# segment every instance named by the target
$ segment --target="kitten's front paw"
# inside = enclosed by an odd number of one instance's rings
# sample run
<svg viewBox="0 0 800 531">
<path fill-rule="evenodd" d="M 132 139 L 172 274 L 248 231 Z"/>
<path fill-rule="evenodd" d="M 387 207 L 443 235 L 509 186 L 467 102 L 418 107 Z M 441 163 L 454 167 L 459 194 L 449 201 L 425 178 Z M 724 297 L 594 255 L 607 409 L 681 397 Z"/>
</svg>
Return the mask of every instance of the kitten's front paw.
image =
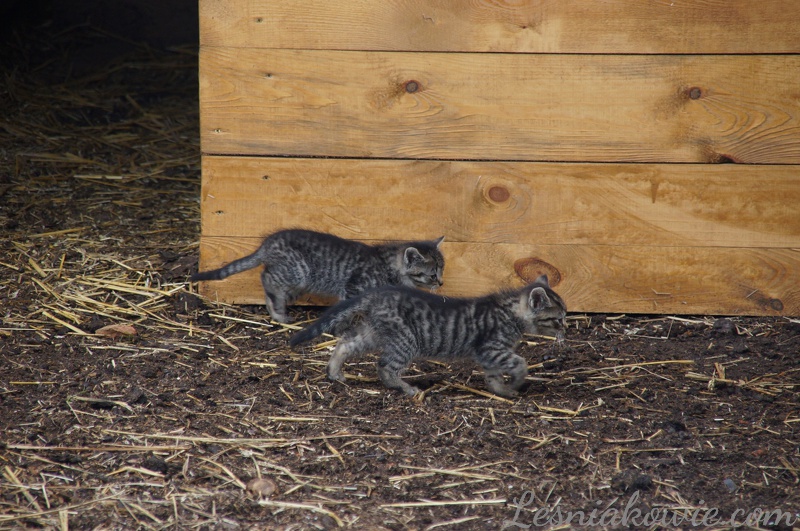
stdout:
<svg viewBox="0 0 800 531">
<path fill-rule="evenodd" d="M 328 379 L 332 381 L 336 381 L 344 383 L 346 379 L 342 371 L 334 371 L 329 368 L 328 367 L 327 374 Z"/>
<path fill-rule="evenodd" d="M 499 396 L 507 398 L 515 398 L 519 396 L 517 389 L 524 384 L 524 374 L 515 389 L 514 385 L 508 385 L 503 382 L 502 378 L 495 376 L 487 376 L 486 381 L 487 386 L 491 392 Z"/>
<path fill-rule="evenodd" d="M 495 393 L 502 397 L 511 399 L 519 397 L 519 392 L 515 390 L 508 388 L 510 389 L 505 389 L 501 392 L 497 392 Z"/>
<path fill-rule="evenodd" d="M 491 383 L 488 385 L 490 391 L 499 396 L 506 398 L 512 399 L 518 397 L 520 393 L 515 389 L 509 386 L 501 384 Z"/>
<path fill-rule="evenodd" d="M 270 318 L 273 322 L 281 324 L 286 324 L 290 323 L 290 320 L 287 314 L 281 314 L 275 313 L 270 315 Z"/>
<path fill-rule="evenodd" d="M 418 388 L 417 387 L 408 385 L 402 389 L 404 393 L 409 396 L 414 397 L 421 393 L 422 391 Z"/>
</svg>

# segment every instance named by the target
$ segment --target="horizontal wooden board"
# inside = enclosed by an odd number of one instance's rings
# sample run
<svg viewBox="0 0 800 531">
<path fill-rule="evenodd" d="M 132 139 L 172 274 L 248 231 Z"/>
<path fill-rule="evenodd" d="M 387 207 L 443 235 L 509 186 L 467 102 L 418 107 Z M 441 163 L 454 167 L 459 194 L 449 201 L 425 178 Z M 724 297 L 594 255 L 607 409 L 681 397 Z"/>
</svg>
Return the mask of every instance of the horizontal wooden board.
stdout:
<svg viewBox="0 0 800 531">
<path fill-rule="evenodd" d="M 589 245 L 536 245 L 445 242 L 442 247 L 447 261 L 442 292 L 452 296 L 474 296 L 506 287 L 520 286 L 545 271 L 554 282 L 556 291 L 564 298 L 570 311 L 676 314 L 800 315 L 800 250 L 781 249 L 617 246 Z M 213 299 L 231 303 L 263 304 L 264 298 L 258 278 L 258 270 L 252 270 L 221 281 L 201 283 L 201 293 Z M 202 270 L 214 268 L 253 251 L 261 240 L 254 238 L 231 238 L 202 236 L 200 249 Z"/>
<path fill-rule="evenodd" d="M 800 92 L 797 81 L 800 55 L 708 56 L 640 56 L 411 53 L 205 48 L 200 55 L 201 148 L 205 154 L 231 154 L 389 158 L 590 161 L 800 163 Z"/>
<path fill-rule="evenodd" d="M 202 46 L 319 49 L 500 52 L 589 53 L 800 53 L 800 4 L 795 0 L 688 0 L 540 1 L 518 2 L 487 0 L 393 0 L 371 1 L 343 0 L 200 0 L 200 33 Z"/>
<path fill-rule="evenodd" d="M 350 238 L 366 240 L 399 240 L 445 236 L 448 241 L 535 244 L 572 244 L 698 247 L 800 247 L 800 166 L 621 164 L 315 159 L 204 156 L 203 160 L 202 233 L 207 236 L 259 237 L 280 228 L 309 226 Z"/>
</svg>

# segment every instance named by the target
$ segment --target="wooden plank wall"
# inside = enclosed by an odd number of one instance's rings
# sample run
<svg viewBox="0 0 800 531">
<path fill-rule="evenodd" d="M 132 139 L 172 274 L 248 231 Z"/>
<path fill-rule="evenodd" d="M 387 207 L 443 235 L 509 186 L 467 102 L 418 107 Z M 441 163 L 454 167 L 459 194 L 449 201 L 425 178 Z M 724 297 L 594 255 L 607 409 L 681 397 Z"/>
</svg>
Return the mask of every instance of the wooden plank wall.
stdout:
<svg viewBox="0 0 800 531">
<path fill-rule="evenodd" d="M 440 0 L 339 1 L 319 0 L 200 0 L 200 93 L 203 164 L 201 268 L 211 269 L 254 250 L 262 236 L 284 227 L 308 227 L 368 242 L 446 236 L 445 293 L 469 296 L 520 284 L 546 271 L 573 311 L 690 314 L 800 315 L 800 23 L 800 3 L 790 0 L 731 2 L 726 0 L 578 2 L 564 1 L 525 2 Z M 229 302 L 263 303 L 257 270 L 201 286 L 203 294 Z"/>
</svg>

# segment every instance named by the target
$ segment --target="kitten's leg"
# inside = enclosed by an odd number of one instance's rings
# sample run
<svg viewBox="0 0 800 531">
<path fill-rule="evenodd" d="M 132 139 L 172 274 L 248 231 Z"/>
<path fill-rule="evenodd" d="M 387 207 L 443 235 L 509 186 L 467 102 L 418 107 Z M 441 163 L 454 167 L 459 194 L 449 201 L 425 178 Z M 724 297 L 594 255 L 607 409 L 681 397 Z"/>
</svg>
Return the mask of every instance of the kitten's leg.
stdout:
<svg viewBox="0 0 800 531">
<path fill-rule="evenodd" d="M 354 356 L 367 353 L 371 350 L 364 337 L 360 334 L 345 336 L 340 339 L 327 365 L 327 375 L 330 380 L 345 382 L 345 378 L 343 373 L 342 368 L 347 359 Z"/>
<path fill-rule="evenodd" d="M 491 366 L 484 365 L 485 377 L 486 384 L 491 391 L 501 396 L 512 398 L 518 395 L 518 390 L 523 384 L 528 373 L 526 360 L 518 355 L 509 352 L 509 356 L 491 356 L 494 360 Z M 504 383 L 504 374 L 508 374 L 511 378 L 509 384 Z"/>
<path fill-rule="evenodd" d="M 261 274 L 261 281 L 265 294 L 266 306 L 272 320 L 282 323 L 287 323 L 289 319 L 286 311 L 287 297 L 285 293 L 273 287 L 268 270 L 265 268 Z"/>
<path fill-rule="evenodd" d="M 507 374 L 509 374 L 511 378 L 508 386 L 517 391 L 522 387 L 528 374 L 528 369 L 527 362 L 523 357 L 516 354 L 513 354 L 509 359 L 510 366 L 506 370 Z"/>
<path fill-rule="evenodd" d="M 385 350 L 378 361 L 378 374 L 383 384 L 388 388 L 401 390 L 409 396 L 413 396 L 420 392 L 420 389 L 405 382 L 400 376 L 403 371 L 408 367 L 409 361 L 401 353 L 391 350 Z"/>
</svg>

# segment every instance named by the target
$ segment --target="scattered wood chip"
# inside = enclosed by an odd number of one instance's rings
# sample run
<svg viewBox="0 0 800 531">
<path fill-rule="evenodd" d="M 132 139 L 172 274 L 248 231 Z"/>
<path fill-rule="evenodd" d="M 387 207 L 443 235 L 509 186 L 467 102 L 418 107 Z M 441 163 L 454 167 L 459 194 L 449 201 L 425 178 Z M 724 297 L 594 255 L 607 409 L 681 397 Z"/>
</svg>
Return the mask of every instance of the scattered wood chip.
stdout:
<svg viewBox="0 0 800 531">
<path fill-rule="evenodd" d="M 246 491 L 251 495 L 258 500 L 266 499 L 276 491 L 277 487 L 274 481 L 268 478 L 261 477 L 252 479 L 246 484 Z"/>
<path fill-rule="evenodd" d="M 137 331 L 133 326 L 125 324 L 114 324 L 105 326 L 95 331 L 95 335 L 113 338 L 117 338 L 121 336 L 126 336 L 137 335 Z"/>
</svg>

